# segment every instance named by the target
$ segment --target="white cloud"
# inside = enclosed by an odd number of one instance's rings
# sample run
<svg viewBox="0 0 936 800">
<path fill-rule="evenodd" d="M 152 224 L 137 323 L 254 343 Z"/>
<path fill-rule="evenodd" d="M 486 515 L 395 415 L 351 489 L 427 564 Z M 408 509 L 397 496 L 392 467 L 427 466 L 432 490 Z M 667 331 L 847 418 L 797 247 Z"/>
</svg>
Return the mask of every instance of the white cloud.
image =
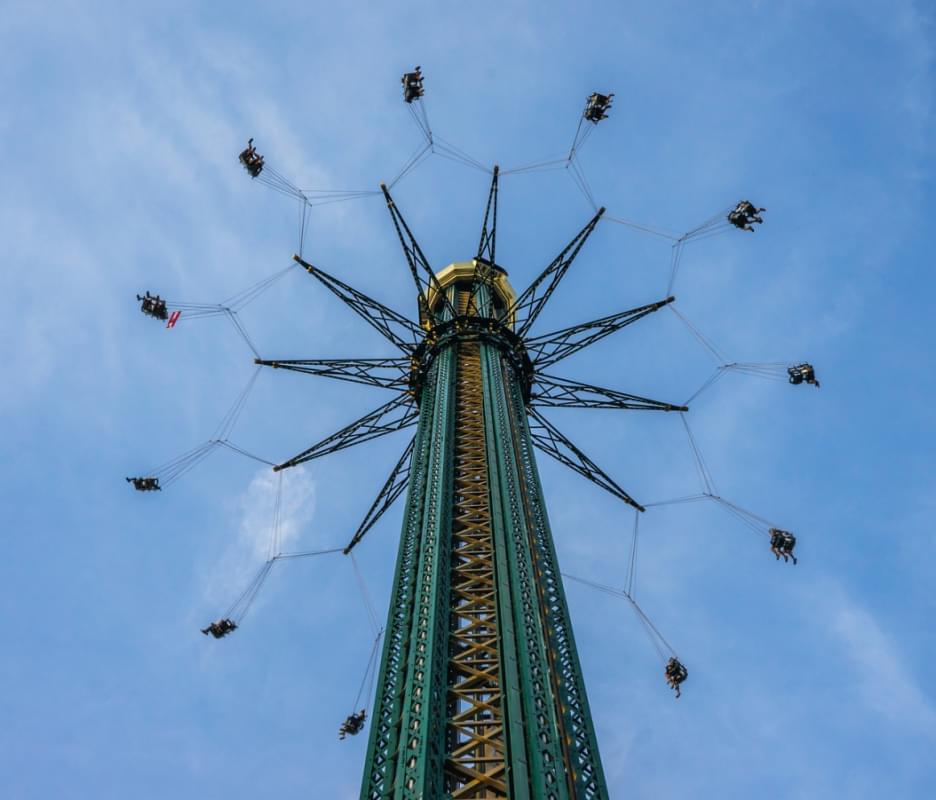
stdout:
<svg viewBox="0 0 936 800">
<path fill-rule="evenodd" d="M 315 481 L 302 466 L 277 473 L 263 468 L 250 483 L 241 501 L 242 517 L 240 528 L 241 543 L 256 557 L 268 558 L 272 551 L 272 555 L 293 549 L 302 531 L 313 519 L 315 507 Z M 282 490 L 279 505 L 276 501 L 281 485 Z"/>
<path fill-rule="evenodd" d="M 888 634 L 870 610 L 853 600 L 842 590 L 827 592 L 828 614 L 828 631 L 833 641 L 839 645 L 845 658 L 844 680 L 851 682 L 845 687 L 857 695 L 867 709 L 884 717 L 894 724 L 936 738 L 936 712 L 916 681 L 908 665 L 911 661 L 901 650 L 894 638 Z"/>
<path fill-rule="evenodd" d="M 311 475 L 302 466 L 275 474 L 268 468 L 262 468 L 252 480 L 238 502 L 238 515 L 240 519 L 237 537 L 222 555 L 205 586 L 205 599 L 208 604 L 219 608 L 233 599 L 237 590 L 247 587 L 262 566 L 272 555 L 301 548 L 299 542 L 301 534 L 307 529 L 315 514 L 316 484 Z M 277 521 L 277 498 L 281 480 L 282 490 Z"/>
</svg>

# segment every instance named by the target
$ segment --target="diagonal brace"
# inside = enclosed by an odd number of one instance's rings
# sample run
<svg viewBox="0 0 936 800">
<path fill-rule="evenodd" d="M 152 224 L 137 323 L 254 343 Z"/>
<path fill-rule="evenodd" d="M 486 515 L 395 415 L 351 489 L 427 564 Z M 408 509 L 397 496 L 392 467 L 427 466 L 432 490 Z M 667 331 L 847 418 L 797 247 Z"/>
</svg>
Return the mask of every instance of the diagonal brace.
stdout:
<svg viewBox="0 0 936 800">
<path fill-rule="evenodd" d="M 498 188 L 499 166 L 495 165 L 493 171 L 493 176 L 485 213 L 478 250 L 476 258 L 480 261 L 486 261 L 490 264 L 495 264 L 497 211 Z"/>
<path fill-rule="evenodd" d="M 344 549 L 344 554 L 349 554 L 365 535 L 403 492 L 408 484 L 411 466 L 411 459 L 415 441 L 415 436 L 410 442 L 375 499 L 351 540 Z"/>
<path fill-rule="evenodd" d="M 472 279 L 468 309 L 477 308 L 477 292 L 479 283 L 488 278 L 492 272 L 485 267 L 493 267 L 496 263 L 496 237 L 499 166 L 495 165 L 493 169 L 493 176 L 485 213 Z"/>
<path fill-rule="evenodd" d="M 673 411 L 687 412 L 689 407 L 671 404 L 555 376 L 538 373 L 531 392 L 531 405 L 543 407 L 565 407 L 640 410 Z"/>
<path fill-rule="evenodd" d="M 543 309 L 605 211 L 603 206 L 586 225 L 515 301 L 508 313 L 508 317 L 525 318 L 516 332 L 522 337 L 534 322 Z"/>
<path fill-rule="evenodd" d="M 296 466 L 309 461 L 385 435 L 416 424 L 418 420 L 419 410 L 407 393 L 402 394 L 356 421 L 298 454 L 292 458 L 274 467 L 274 471 Z"/>
<path fill-rule="evenodd" d="M 307 360 L 266 360 L 257 358 L 254 363 L 259 365 L 333 378 L 340 380 L 391 389 L 404 389 L 408 384 L 408 377 L 410 362 L 408 358 L 327 359 Z"/>
<path fill-rule="evenodd" d="M 415 349 L 415 341 L 421 339 L 423 333 L 417 324 L 400 314 L 307 262 L 297 255 L 293 255 L 294 260 L 379 332 L 403 351 L 410 353 Z"/>
<path fill-rule="evenodd" d="M 530 433 L 535 446 L 558 461 L 641 512 L 647 510 L 637 502 L 599 467 L 537 411 L 529 408 Z"/>
<path fill-rule="evenodd" d="M 676 297 L 670 296 L 663 300 L 635 308 L 528 339 L 525 344 L 530 357 L 537 368 L 543 368 L 559 361 L 673 302 Z"/>
<path fill-rule="evenodd" d="M 408 264 L 417 290 L 420 306 L 425 312 L 426 320 L 432 321 L 432 313 L 430 308 L 427 287 L 431 287 L 441 298 L 452 319 L 456 316 L 455 310 L 444 291 L 428 261 L 420 248 L 406 222 L 392 198 L 386 185 L 381 183 L 380 187 L 383 193 Z M 420 269 L 425 273 L 426 278 L 420 277 Z"/>
</svg>

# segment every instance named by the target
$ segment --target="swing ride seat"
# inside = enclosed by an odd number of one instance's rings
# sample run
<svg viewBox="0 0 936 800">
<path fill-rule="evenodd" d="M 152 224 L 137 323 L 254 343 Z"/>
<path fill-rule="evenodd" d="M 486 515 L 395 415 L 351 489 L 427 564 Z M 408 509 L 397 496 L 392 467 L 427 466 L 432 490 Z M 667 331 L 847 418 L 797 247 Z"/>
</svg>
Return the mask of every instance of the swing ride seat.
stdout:
<svg viewBox="0 0 936 800">
<path fill-rule="evenodd" d="M 161 491 L 158 478 L 154 477 L 127 477 L 126 481 L 132 484 L 135 490 L 143 492 L 150 491 Z"/>
<path fill-rule="evenodd" d="M 688 672 L 685 666 L 674 657 L 671 658 L 666 667 L 665 672 L 668 679 L 672 684 L 675 687 L 683 683 L 688 678 Z"/>
<path fill-rule="evenodd" d="M 728 218 L 729 222 L 736 227 L 742 228 L 748 223 L 747 219 L 739 210 L 735 209 L 729 213 Z"/>
<path fill-rule="evenodd" d="M 614 94 L 612 93 L 605 95 L 598 93 L 594 93 L 588 97 L 586 108 L 583 115 L 585 119 L 595 124 L 606 118 L 613 103 Z"/>
<path fill-rule="evenodd" d="M 200 630 L 205 635 L 212 635 L 215 639 L 220 639 L 236 630 L 238 626 L 234 621 L 228 618 L 224 618 L 210 624 L 207 628 Z"/>
<path fill-rule="evenodd" d="M 357 735 L 363 729 L 366 716 L 366 712 L 363 708 L 360 713 L 352 714 L 343 722 L 339 730 L 339 738 L 344 739 L 346 735 Z"/>
<path fill-rule="evenodd" d="M 794 384 L 800 384 L 804 382 L 811 384 L 817 384 L 814 367 L 807 362 L 802 363 L 788 368 L 788 374 L 790 378 L 790 382 Z"/>
<path fill-rule="evenodd" d="M 262 171 L 264 164 L 264 157 L 257 153 L 256 149 L 253 144 L 253 138 L 249 139 L 247 148 L 239 154 L 239 161 L 245 168 L 252 178 L 256 178 Z"/>
<path fill-rule="evenodd" d="M 771 536 L 771 547 L 778 550 L 782 553 L 791 555 L 796 545 L 796 538 L 791 532 L 775 528 L 771 528 L 769 532 Z"/>
<path fill-rule="evenodd" d="M 404 91 L 404 101 L 409 104 L 413 102 L 424 95 L 423 81 L 423 77 L 421 73 L 421 69 L 418 65 L 413 72 L 409 72 L 404 74 L 401 79 Z"/>
<path fill-rule="evenodd" d="M 163 321 L 168 318 L 167 302 L 158 295 L 152 297 L 147 290 L 144 296 L 137 295 L 137 300 L 141 301 L 141 310 L 144 314 Z"/>
</svg>

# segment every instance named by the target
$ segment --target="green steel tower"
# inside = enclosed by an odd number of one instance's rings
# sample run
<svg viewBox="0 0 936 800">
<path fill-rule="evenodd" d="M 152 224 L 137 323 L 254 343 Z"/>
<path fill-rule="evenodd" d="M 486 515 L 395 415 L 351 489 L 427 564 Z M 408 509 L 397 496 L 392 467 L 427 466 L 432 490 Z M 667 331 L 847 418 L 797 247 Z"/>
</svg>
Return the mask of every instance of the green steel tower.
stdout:
<svg viewBox="0 0 936 800">
<path fill-rule="evenodd" d="M 518 296 L 495 259 L 499 170 L 495 165 L 476 256 L 436 271 L 428 262 L 385 185 L 380 185 L 416 289 L 418 322 L 395 311 L 298 256 L 293 259 L 397 348 L 397 357 L 357 359 L 262 360 L 235 314 L 285 270 L 218 305 L 180 304 L 171 317 L 160 295 L 140 297 L 143 312 L 173 326 L 182 310 L 190 317 L 225 313 L 264 365 L 389 389 L 393 399 L 274 468 L 277 472 L 408 427 L 416 431 L 344 551 L 348 555 L 405 490 L 407 496 L 370 725 L 360 800 L 456 800 L 460 798 L 509 798 L 513 800 L 603 800 L 608 794 L 534 452 L 540 450 L 640 512 L 646 510 L 541 413 L 548 406 L 686 412 L 688 408 L 560 377 L 548 371 L 558 362 L 673 302 L 672 297 L 544 334 L 531 333 L 535 323 L 603 215 L 602 207 Z M 211 440 L 143 477 L 125 479 L 140 491 L 157 490 L 177 479 L 218 444 L 268 464 L 227 440 L 256 373 Z M 302 232 L 307 205 L 351 199 L 372 192 L 304 192 L 265 165 L 250 139 L 239 159 L 252 177 L 302 201 Z M 276 551 L 276 521 L 269 556 L 255 579 L 221 619 L 201 632 L 221 638 L 237 628 L 276 560 L 341 552 L 342 548 L 284 554 Z M 763 210 L 744 200 L 727 212 L 672 240 L 671 290 L 684 243 L 731 227 L 751 231 Z M 591 94 L 565 164 L 592 198 L 573 158 L 594 125 L 607 117 L 613 95 Z M 703 493 L 686 499 L 712 498 L 758 531 L 771 523 L 718 496 L 683 416 L 704 487 Z M 412 112 L 427 142 L 398 175 L 398 180 L 434 149 L 488 172 L 484 166 L 433 138 L 424 109 Z M 775 377 L 777 364 L 723 363 L 695 397 L 729 368 Z M 796 544 L 792 533 L 769 526 L 772 552 L 786 561 Z M 423 96 L 420 67 L 402 77 L 407 105 Z M 792 383 L 818 384 L 811 364 L 780 367 Z M 687 672 L 672 652 L 666 679 L 678 693 Z M 364 708 L 343 724 L 340 738 L 364 729 Z M 627 592 L 622 592 L 662 644 L 671 650 Z M 364 681 L 374 676 L 377 642 Z M 684 318 L 691 331 L 720 359 L 719 355 Z M 514 172 L 557 163 L 549 160 Z"/>
<path fill-rule="evenodd" d="M 604 780 L 524 413 L 525 373 L 520 341 L 511 333 L 506 314 L 512 296 L 503 275 L 479 261 L 451 265 L 437 277 L 453 310 L 439 314 L 446 320 L 427 334 L 425 371 L 419 398 L 420 418 L 410 470 L 409 489 L 362 791 L 362 798 L 502 797 L 519 798 L 605 797 Z M 486 277 L 472 301 L 471 284 L 476 270 Z"/>
<path fill-rule="evenodd" d="M 374 703 L 361 800 L 441 800 L 445 798 L 510 798 L 514 800 L 574 800 L 608 796 L 534 452 L 538 448 L 640 511 L 644 509 L 539 412 L 540 407 L 627 408 L 670 411 L 684 408 L 547 374 L 547 367 L 671 302 L 672 298 L 539 336 L 528 333 L 604 212 L 602 208 L 518 297 L 495 260 L 498 172 L 495 167 L 476 258 L 433 271 L 386 188 L 382 188 L 417 290 L 419 325 L 299 258 L 295 260 L 402 350 L 402 358 L 337 361 L 257 361 L 269 365 L 395 389 L 395 399 L 275 468 L 280 470 L 408 426 L 417 431 L 345 551 L 349 552 L 405 488 L 408 492 Z"/>
<path fill-rule="evenodd" d="M 427 332 L 414 359 L 419 420 L 409 473 L 409 486 L 361 795 L 365 798 L 605 798 L 607 793 L 526 419 L 532 369 L 521 338 L 514 330 L 516 299 L 503 270 L 484 258 L 450 265 L 431 280 L 422 319 Z"/>
</svg>

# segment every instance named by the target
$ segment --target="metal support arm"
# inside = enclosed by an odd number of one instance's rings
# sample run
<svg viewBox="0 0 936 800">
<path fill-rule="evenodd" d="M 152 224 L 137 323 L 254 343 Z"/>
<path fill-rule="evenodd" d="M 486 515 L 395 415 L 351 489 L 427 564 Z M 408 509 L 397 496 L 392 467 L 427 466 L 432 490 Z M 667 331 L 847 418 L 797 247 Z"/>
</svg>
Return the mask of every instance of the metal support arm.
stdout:
<svg viewBox="0 0 936 800">
<path fill-rule="evenodd" d="M 530 405 L 544 407 L 559 407 L 675 411 L 688 411 L 688 407 L 671 404 L 596 386 L 586 384 L 573 380 L 537 373 L 532 389 Z"/>
<path fill-rule="evenodd" d="M 386 185 L 381 183 L 380 187 L 383 193 L 415 284 L 419 298 L 420 305 L 426 310 L 427 319 L 431 319 L 431 310 L 428 304 L 428 294 L 427 289 L 430 285 L 441 297 L 452 319 L 457 315 L 441 286 L 432 268 L 415 239 L 405 220 L 393 200 Z M 420 277 L 418 266 L 426 275 L 426 278 Z"/>
<path fill-rule="evenodd" d="M 475 269 L 473 274 L 468 309 L 476 308 L 478 287 L 484 276 L 491 274 L 484 267 L 485 263 L 494 267 L 496 254 L 496 235 L 499 168 L 496 164 L 493 169 L 493 176 L 479 242 Z"/>
<path fill-rule="evenodd" d="M 344 554 L 348 555 L 380 518 L 393 504 L 406 488 L 409 480 L 412 454 L 415 442 L 415 437 L 408 445 L 372 504 L 351 540 L 344 549 Z"/>
<path fill-rule="evenodd" d="M 647 510 L 637 502 L 599 467 L 537 411 L 528 408 L 531 437 L 535 446 L 558 461 L 641 512 Z"/>
<path fill-rule="evenodd" d="M 324 456 L 414 425 L 418 422 L 419 410 L 409 395 L 404 393 L 288 460 L 274 467 L 274 471 L 296 466 L 302 463 Z"/>
<path fill-rule="evenodd" d="M 603 206 L 586 225 L 515 301 L 508 313 L 508 317 L 515 316 L 518 320 L 522 319 L 516 332 L 521 338 L 532 325 L 545 306 L 577 255 L 605 211 Z"/>
<path fill-rule="evenodd" d="M 410 353 L 415 349 L 415 341 L 422 338 L 423 333 L 417 324 L 400 314 L 307 262 L 297 255 L 293 255 L 294 260 L 302 266 L 311 275 L 317 279 L 379 332 L 403 351 Z"/>
<path fill-rule="evenodd" d="M 255 359 L 255 364 L 294 371 L 312 375 L 317 375 L 390 389 L 405 389 L 407 384 L 410 360 L 406 358 L 368 358 L 364 359 L 273 360 Z"/>
<path fill-rule="evenodd" d="M 673 302 L 676 297 L 670 296 L 663 300 L 584 323 L 531 338 L 526 341 L 527 350 L 536 367 L 542 369 L 559 361 Z"/>
<path fill-rule="evenodd" d="M 493 176 L 485 213 L 478 250 L 476 258 L 480 261 L 486 261 L 491 264 L 495 264 L 497 209 L 499 167 L 495 165 L 493 172 Z"/>
</svg>

